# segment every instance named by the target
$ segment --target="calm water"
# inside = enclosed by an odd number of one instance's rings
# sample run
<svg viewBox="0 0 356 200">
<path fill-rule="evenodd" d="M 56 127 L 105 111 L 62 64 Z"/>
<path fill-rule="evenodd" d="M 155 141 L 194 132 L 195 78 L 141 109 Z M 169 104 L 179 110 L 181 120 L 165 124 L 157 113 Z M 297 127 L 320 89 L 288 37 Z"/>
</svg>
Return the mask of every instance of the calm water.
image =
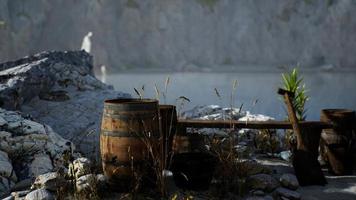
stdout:
<svg viewBox="0 0 356 200">
<path fill-rule="evenodd" d="M 236 92 L 234 105 L 238 107 L 243 103 L 243 109 L 249 110 L 253 113 L 267 114 L 278 119 L 283 119 L 285 116 L 284 104 L 280 99 L 276 92 L 281 82 L 280 73 L 273 73 L 245 72 L 237 73 L 232 73 L 137 73 L 133 74 L 129 73 L 108 75 L 107 77 L 98 76 L 98 78 L 114 86 L 116 90 L 130 93 L 134 97 L 138 97 L 134 91 L 134 88 L 140 89 L 145 84 L 144 97 L 153 98 L 157 95 L 154 88 L 155 83 L 160 91 L 164 91 L 165 80 L 169 75 L 170 79 L 167 95 L 167 103 L 176 104 L 176 99 L 180 96 L 184 96 L 190 99 L 190 103 L 185 104 L 183 110 L 189 109 L 197 105 L 203 105 L 214 104 L 226 106 L 230 106 L 230 97 L 233 81 L 237 79 L 238 85 Z M 343 73 L 310 72 L 303 73 L 306 86 L 309 90 L 310 101 L 306 104 L 307 110 L 307 119 L 312 120 L 318 120 L 320 115 L 320 110 L 324 108 L 347 108 L 356 110 L 356 73 Z M 213 88 L 217 88 L 222 98 L 220 101 Z M 163 96 L 159 99 L 163 102 Z M 253 103 L 257 100 L 256 104 Z"/>
</svg>

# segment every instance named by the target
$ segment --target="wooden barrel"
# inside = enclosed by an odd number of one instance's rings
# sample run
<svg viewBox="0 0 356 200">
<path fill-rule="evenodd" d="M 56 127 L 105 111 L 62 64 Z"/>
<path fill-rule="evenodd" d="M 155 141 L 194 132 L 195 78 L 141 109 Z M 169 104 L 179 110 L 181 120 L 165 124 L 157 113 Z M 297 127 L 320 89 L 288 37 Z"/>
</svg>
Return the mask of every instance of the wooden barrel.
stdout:
<svg viewBox="0 0 356 200">
<path fill-rule="evenodd" d="M 159 105 L 160 116 L 161 132 L 161 138 L 160 136 L 162 147 L 162 154 L 163 158 L 161 159 L 166 162 L 164 163 L 163 163 L 166 169 L 169 164 L 170 159 L 171 161 L 172 151 L 172 146 L 173 138 L 176 133 L 177 127 L 177 116 L 176 107 L 173 105 Z"/>
<path fill-rule="evenodd" d="M 159 101 L 147 99 L 116 99 L 112 100 L 106 100 L 104 104 L 104 110 L 102 120 L 100 140 L 100 144 L 102 163 L 104 174 L 108 177 L 110 182 L 115 185 L 120 185 L 124 184 L 129 185 L 127 182 L 132 180 L 134 169 L 145 175 L 144 168 L 150 158 L 146 142 L 153 144 L 158 141 L 159 133 L 159 125 L 158 102 Z"/>
<path fill-rule="evenodd" d="M 353 129 L 354 129 L 355 117 L 355 112 L 351 110 L 345 109 L 325 109 L 321 111 L 321 121 L 326 122 L 332 123 L 335 127 L 332 129 L 324 129 L 321 136 L 324 146 L 322 147 L 326 154 L 326 158 L 330 166 L 331 171 L 337 175 L 351 174 L 353 169 L 352 154 L 352 150 L 351 146 Z"/>
</svg>

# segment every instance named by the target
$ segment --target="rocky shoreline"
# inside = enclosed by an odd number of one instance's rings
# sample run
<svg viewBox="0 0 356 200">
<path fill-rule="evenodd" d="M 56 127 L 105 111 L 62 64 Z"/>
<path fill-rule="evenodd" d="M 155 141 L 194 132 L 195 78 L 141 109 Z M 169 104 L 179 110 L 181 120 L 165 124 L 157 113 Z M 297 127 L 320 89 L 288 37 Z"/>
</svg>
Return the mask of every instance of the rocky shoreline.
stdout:
<svg viewBox="0 0 356 200">
<path fill-rule="evenodd" d="M 111 98 L 129 98 L 129 94 L 114 91 L 112 87 L 97 80 L 93 74 L 93 58 L 84 51 L 62 52 L 42 52 L 41 53 L 14 61 L 0 64 L 0 172 L 0 197 L 7 200 L 20 199 L 28 200 L 43 199 L 99 199 L 93 191 L 107 190 L 107 181 L 97 162 L 99 151 L 99 129 L 103 107 L 103 100 Z M 234 131 L 238 138 L 238 142 L 235 148 L 239 154 L 243 156 L 239 162 L 247 169 L 248 173 L 244 183 L 248 191 L 243 199 L 286 199 L 295 200 L 304 199 L 293 169 L 288 161 L 290 155 L 283 143 L 283 134 L 276 132 L 271 132 L 268 141 L 260 131 L 244 129 Z M 191 110 L 182 113 L 182 117 L 188 119 L 231 119 L 245 121 L 261 121 L 274 120 L 270 116 L 252 114 L 247 111 L 241 111 L 237 108 L 224 108 L 214 105 L 196 107 Z M 173 184 L 172 177 L 167 176 L 169 193 L 179 199 L 187 194 L 187 191 L 179 189 Z M 195 131 L 206 137 L 214 135 L 226 136 L 226 130 L 220 129 L 200 129 Z M 209 192 L 196 192 L 188 193 L 198 199 L 209 199 L 213 198 Z M 122 197 L 123 194 L 113 193 L 102 198 L 111 199 Z M 231 199 L 242 199 L 233 193 L 227 195 Z M 73 192 L 85 196 L 70 196 Z M 275 152 L 268 152 L 272 144 Z"/>
</svg>

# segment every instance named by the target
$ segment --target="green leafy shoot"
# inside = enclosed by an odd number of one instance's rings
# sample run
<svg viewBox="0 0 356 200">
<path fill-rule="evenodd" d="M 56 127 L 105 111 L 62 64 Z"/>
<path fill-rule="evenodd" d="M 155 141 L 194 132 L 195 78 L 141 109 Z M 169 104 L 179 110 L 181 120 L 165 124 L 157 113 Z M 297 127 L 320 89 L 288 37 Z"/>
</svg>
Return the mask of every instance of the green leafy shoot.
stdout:
<svg viewBox="0 0 356 200">
<path fill-rule="evenodd" d="M 303 78 L 301 78 L 296 68 L 295 68 L 290 72 L 285 74 L 284 72 L 282 75 L 282 81 L 283 89 L 284 89 L 293 93 L 294 95 L 294 99 L 293 97 L 292 102 L 294 109 L 295 109 L 298 120 L 303 121 L 306 119 L 306 114 L 305 105 L 308 100 L 309 100 L 309 96 L 306 94 L 307 92 L 305 84 L 301 84 L 303 83 Z"/>
</svg>

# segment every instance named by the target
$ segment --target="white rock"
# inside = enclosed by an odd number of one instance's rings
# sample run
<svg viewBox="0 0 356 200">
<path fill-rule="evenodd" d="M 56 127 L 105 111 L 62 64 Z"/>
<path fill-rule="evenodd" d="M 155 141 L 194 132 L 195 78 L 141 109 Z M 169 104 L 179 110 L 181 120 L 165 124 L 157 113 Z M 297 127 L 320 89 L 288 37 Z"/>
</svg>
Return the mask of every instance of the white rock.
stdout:
<svg viewBox="0 0 356 200">
<path fill-rule="evenodd" d="M 3 198 L 3 200 L 14 200 L 15 199 L 11 194 L 10 196 Z"/>
<path fill-rule="evenodd" d="M 11 152 L 12 148 L 8 143 L 6 140 L 2 140 L 1 142 L 0 140 L 0 150 L 6 152 Z"/>
<path fill-rule="evenodd" d="M 22 197 L 26 197 L 25 196 L 32 191 L 29 190 L 24 190 L 20 191 L 12 192 L 11 195 L 17 199 Z"/>
<path fill-rule="evenodd" d="M 8 179 L 1 176 L 0 177 L 0 197 L 9 193 L 10 193 L 11 189 L 11 188 L 14 184 L 13 182 Z"/>
<path fill-rule="evenodd" d="M 59 173 L 55 172 L 52 172 L 44 174 L 37 176 L 37 177 L 31 188 L 34 189 L 46 189 L 50 191 L 55 191 L 57 190 L 59 186 L 61 186 L 66 183 L 65 179 L 62 177 L 61 177 Z"/>
<path fill-rule="evenodd" d="M 7 122 L 4 118 L 0 116 L 0 126 L 5 126 L 3 125 L 7 124 Z"/>
<path fill-rule="evenodd" d="M 30 175 L 34 177 L 36 177 L 39 175 L 49 172 L 51 172 L 53 168 L 52 163 L 52 162 L 49 156 L 45 154 L 36 154 L 34 157 L 34 159 L 31 164 L 30 167 Z"/>
<path fill-rule="evenodd" d="M 90 173 L 91 161 L 88 159 L 84 157 L 82 157 L 72 161 L 74 162 L 70 165 L 69 170 L 70 176 L 73 175 L 77 178 L 81 177 L 82 176 Z"/>
<path fill-rule="evenodd" d="M 8 157 L 8 154 L 6 152 L 0 151 L 0 176 L 6 177 L 10 177 L 14 174 L 12 165 Z"/>
<path fill-rule="evenodd" d="M 280 152 L 280 156 L 283 160 L 288 161 L 290 161 L 292 155 L 291 151 L 287 150 L 289 151 L 284 151 Z"/>
<path fill-rule="evenodd" d="M 295 175 L 291 174 L 283 174 L 280 178 L 279 180 L 282 186 L 292 190 L 294 190 L 298 189 L 299 185 L 299 183 Z"/>
<path fill-rule="evenodd" d="M 300 200 L 301 198 L 301 194 L 295 191 L 290 190 L 285 188 L 281 188 L 281 187 L 277 189 L 276 190 L 277 195 L 281 196 L 279 197 L 284 197 L 290 200 Z"/>
<path fill-rule="evenodd" d="M 42 189 L 39 189 L 35 190 L 26 195 L 25 200 L 53 200 L 55 199 L 52 193 L 51 194 L 48 190 Z"/>
<path fill-rule="evenodd" d="M 265 121 L 274 120 L 274 118 L 264 115 L 258 114 L 252 114 L 248 111 L 247 111 L 245 116 L 238 119 L 240 121 Z"/>
<path fill-rule="evenodd" d="M 5 139 L 9 138 L 9 136 L 10 138 L 12 134 L 8 132 L 4 131 L 0 131 L 0 138 Z"/>
<path fill-rule="evenodd" d="M 26 134 L 40 134 L 45 135 L 46 133 L 44 126 L 44 125 L 41 124 L 33 121 L 27 120 L 26 119 L 22 121 L 23 131 Z"/>
<path fill-rule="evenodd" d="M 97 182 L 96 175 L 92 174 L 89 174 L 82 176 L 77 179 L 76 182 L 76 186 L 77 192 L 85 191 L 87 190 L 91 190 L 95 188 L 96 188 Z"/>
</svg>

